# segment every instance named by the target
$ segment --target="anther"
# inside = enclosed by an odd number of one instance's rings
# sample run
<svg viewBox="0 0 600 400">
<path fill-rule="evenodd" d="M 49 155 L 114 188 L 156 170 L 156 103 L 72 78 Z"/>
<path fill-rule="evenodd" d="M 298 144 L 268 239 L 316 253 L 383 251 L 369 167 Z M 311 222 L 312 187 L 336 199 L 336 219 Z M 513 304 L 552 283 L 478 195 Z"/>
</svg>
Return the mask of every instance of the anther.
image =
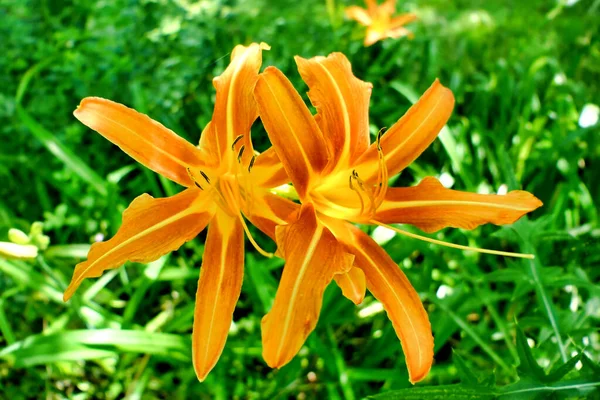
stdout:
<svg viewBox="0 0 600 400">
<path fill-rule="evenodd" d="M 238 135 L 240 136 L 237 136 L 232 144 L 231 148 L 232 150 L 232 152 L 235 148 L 235 146 L 243 137 L 243 135 Z"/>
<path fill-rule="evenodd" d="M 382 148 L 381 147 L 381 137 L 383 133 L 386 129 L 385 127 L 384 127 L 380 129 L 377 135 L 376 141 L 377 145 L 377 150 L 381 152 Z"/>
<path fill-rule="evenodd" d="M 241 159 L 243 155 L 245 148 L 245 147 L 246 146 L 242 145 L 239 150 L 237 158 L 239 164 L 241 161 Z"/>
<path fill-rule="evenodd" d="M 210 180 L 208 176 L 202 171 L 200 169 L 199 173 L 201 174 L 208 184 L 210 184 Z"/>
<path fill-rule="evenodd" d="M 203 190 L 202 186 L 199 184 L 198 183 L 195 178 L 192 174 L 190 169 L 189 167 L 185 169 L 187 172 L 189 177 L 195 185 L 197 187 L 202 190 Z"/>
<path fill-rule="evenodd" d="M 248 172 L 252 172 L 251 171 L 254 165 L 256 158 L 256 157 L 257 156 L 253 155 L 249 164 L 248 168 Z"/>
</svg>

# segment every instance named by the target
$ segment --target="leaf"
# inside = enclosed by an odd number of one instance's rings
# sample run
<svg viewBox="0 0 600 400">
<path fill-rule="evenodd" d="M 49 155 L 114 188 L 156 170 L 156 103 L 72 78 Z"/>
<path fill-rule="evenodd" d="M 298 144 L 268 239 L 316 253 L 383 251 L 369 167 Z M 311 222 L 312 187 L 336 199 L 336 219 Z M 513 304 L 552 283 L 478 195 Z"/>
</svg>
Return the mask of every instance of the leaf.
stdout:
<svg viewBox="0 0 600 400">
<path fill-rule="evenodd" d="M 584 353 L 580 352 L 575 356 L 573 357 L 567 362 L 562 365 L 558 366 L 552 370 L 549 374 L 544 377 L 543 382 L 550 383 L 557 382 L 574 369 L 577 363 L 581 360 Z"/>
<path fill-rule="evenodd" d="M 34 335 L 7 347 L 0 351 L 0 359 L 5 359 L 15 367 L 24 367 L 62 361 L 89 360 L 115 356 L 121 352 L 132 352 L 159 355 L 178 360 L 189 361 L 191 344 L 188 335 L 180 335 L 130 330 L 104 329 L 100 330 L 76 330 L 47 335 Z"/>
<path fill-rule="evenodd" d="M 516 346 L 520 361 L 520 363 L 517 369 L 521 377 L 531 377 L 539 381 L 543 381 L 545 374 L 541 367 L 537 363 L 534 358 L 525 336 L 521 329 L 517 324 L 516 329 Z"/>
<path fill-rule="evenodd" d="M 494 390 L 483 387 L 466 387 L 459 384 L 457 385 L 450 385 L 434 386 L 418 387 L 399 390 L 368 397 L 369 399 L 378 400 L 420 400 L 424 399 L 433 400 L 437 399 L 444 400 L 452 399 L 461 400 L 481 400 L 494 399 L 496 395 Z"/>
<path fill-rule="evenodd" d="M 462 383 L 468 385 L 479 385 L 479 380 L 476 375 L 472 372 L 471 368 L 467 365 L 464 359 L 453 349 L 453 361 L 458 371 L 458 374 L 460 378 Z"/>
</svg>

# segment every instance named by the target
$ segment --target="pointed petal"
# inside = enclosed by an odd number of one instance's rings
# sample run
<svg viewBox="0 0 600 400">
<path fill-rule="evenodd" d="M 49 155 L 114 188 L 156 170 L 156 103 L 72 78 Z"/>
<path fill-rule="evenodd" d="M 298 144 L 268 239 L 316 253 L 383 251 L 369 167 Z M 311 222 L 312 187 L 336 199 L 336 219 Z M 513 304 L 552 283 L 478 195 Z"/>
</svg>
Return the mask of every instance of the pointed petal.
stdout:
<svg viewBox="0 0 600 400">
<path fill-rule="evenodd" d="M 416 20 L 417 20 L 417 16 L 415 14 L 411 13 L 407 13 L 398 16 L 391 19 L 389 26 L 391 30 L 401 27 Z"/>
<path fill-rule="evenodd" d="M 69 299 L 85 278 L 98 277 L 106 270 L 116 268 L 128 261 L 144 263 L 154 261 L 166 253 L 176 250 L 184 243 L 192 239 L 205 228 L 212 216 L 214 207 L 210 198 L 203 192 L 195 188 L 190 188 L 174 196 L 156 199 L 146 193 L 137 197 L 124 212 L 122 225 L 115 236 L 106 242 L 96 243 L 91 246 L 87 260 L 78 264 L 75 268 L 72 279 L 63 296 L 64 302 Z"/>
<path fill-rule="evenodd" d="M 244 214 L 252 224 L 274 240 L 276 239 L 275 232 L 277 226 L 282 225 L 286 225 L 296 220 L 300 209 L 300 205 L 277 195 L 267 192 L 263 194 L 254 196 L 250 207 Z"/>
<path fill-rule="evenodd" d="M 267 188 L 272 188 L 291 182 L 274 148 L 270 147 L 264 152 L 258 155 L 252 169 L 252 180 L 255 185 Z"/>
<path fill-rule="evenodd" d="M 74 116 L 85 125 L 99 133 L 137 161 L 154 171 L 184 186 L 192 186 L 193 182 L 189 178 L 186 168 L 199 169 L 207 167 L 202 160 L 203 156 L 202 152 L 172 131 L 145 115 L 123 105 L 109 100 L 96 97 L 87 97 L 82 100 L 79 106 L 74 112 Z"/>
<path fill-rule="evenodd" d="M 377 0 L 365 0 L 365 3 L 367 6 L 368 13 L 372 15 L 372 14 L 376 13 L 378 7 L 377 2 Z"/>
<path fill-rule="evenodd" d="M 534 210 L 542 205 L 541 201 L 531 194 L 525 191 L 516 190 L 504 195 L 487 195 L 457 191 L 445 188 L 436 178 L 427 177 L 416 186 L 407 188 L 389 188 L 384 201 L 377 211 L 375 218 L 378 222 L 389 223 L 404 223 L 413 225 L 427 232 L 433 232 L 446 227 L 453 227 L 467 229 L 473 229 L 478 226 L 487 223 L 500 225 L 513 223 L 525 214 Z"/>
<path fill-rule="evenodd" d="M 401 342 L 402 348 L 405 355 L 410 380 L 413 384 L 423 379 L 428 373 L 433 362 L 433 351 L 434 343 L 429 320 L 427 314 L 417 293 L 402 271 L 380 246 L 375 243 L 369 236 L 354 226 L 350 226 L 354 237 L 354 242 L 348 248 L 355 256 L 355 265 L 362 269 L 366 277 L 368 289 L 383 305 Z"/>
<path fill-rule="evenodd" d="M 372 19 L 367 10 L 357 6 L 350 6 L 345 9 L 345 13 L 348 18 L 356 21 L 362 25 L 365 26 L 371 25 Z"/>
<path fill-rule="evenodd" d="M 411 40 L 414 36 L 414 34 L 409 30 L 403 27 L 396 27 L 398 28 L 391 29 L 386 32 L 386 37 L 396 39 L 399 38 L 407 36 Z"/>
<path fill-rule="evenodd" d="M 319 122 L 326 143 L 329 147 L 330 163 L 334 166 L 341 162 L 346 167 L 354 161 L 367 150 L 370 141 L 368 111 L 372 85 L 358 79 L 353 75 L 351 65 L 347 58 L 342 53 L 333 53 L 326 57 L 318 57 L 307 59 L 296 56 L 295 58 L 300 74 L 310 89 L 308 94 L 320 117 Z"/>
<path fill-rule="evenodd" d="M 396 10 L 396 0 L 386 0 L 384 3 L 379 6 L 378 11 L 383 14 L 389 16 L 391 16 Z"/>
<path fill-rule="evenodd" d="M 284 166 L 300 197 L 303 198 L 311 181 L 315 179 L 327 164 L 328 158 L 326 146 L 322 135 L 314 119 L 302 99 L 282 72 L 273 67 L 268 67 L 260 76 L 254 91 L 262 121 L 275 150 Z"/>
<path fill-rule="evenodd" d="M 366 290 L 366 280 L 364 272 L 359 267 L 352 267 L 347 273 L 334 275 L 334 279 L 342 291 L 342 294 L 357 305 L 361 304 L 364 299 Z"/>
<path fill-rule="evenodd" d="M 351 268 L 353 259 L 336 240 L 328 229 L 317 220 L 313 206 L 307 203 L 303 208 L 297 221 L 289 226 L 279 228 L 277 232 L 279 251 L 287 260 L 272 309 L 262 320 L 263 357 L 270 367 L 278 368 L 289 362 L 298 352 L 308 336 L 316 326 L 322 304 L 323 291 L 337 273 L 344 273 Z"/>
<path fill-rule="evenodd" d="M 393 176 L 402 170 L 415 160 L 431 143 L 445 124 L 450 116 L 454 105 L 454 98 L 452 92 L 436 80 L 433 84 L 423 95 L 407 112 L 401 119 L 397 122 L 382 136 L 381 143 L 389 176 Z M 377 178 L 378 168 L 378 157 L 377 146 L 374 142 L 358 161 L 359 165 L 357 169 L 364 180 L 372 181 Z"/>
<path fill-rule="evenodd" d="M 239 220 L 231 217 L 222 212 L 217 212 L 209 226 L 197 290 L 192 339 L 192 352 L 194 369 L 199 380 L 203 381 L 217 362 L 224 348 L 230 326 L 232 322 L 234 310 L 240 294 L 243 278 L 244 252 L 244 234 L 243 228 Z"/>
<path fill-rule="evenodd" d="M 217 149 L 222 160 L 232 162 L 237 155 L 231 148 L 234 141 L 239 135 L 243 135 L 243 139 L 238 144 L 238 148 L 245 145 L 245 151 L 242 162 L 247 163 L 253 154 L 250 138 L 250 128 L 258 116 L 258 112 L 253 95 L 253 90 L 258 78 L 258 74 L 262 61 L 262 50 L 269 49 L 269 45 L 254 43 L 249 46 L 237 45 L 232 52 L 230 63 L 224 73 L 212 80 L 217 92 L 212 122 L 213 128 L 204 134 L 208 136 L 202 141 L 209 146 Z"/>
</svg>

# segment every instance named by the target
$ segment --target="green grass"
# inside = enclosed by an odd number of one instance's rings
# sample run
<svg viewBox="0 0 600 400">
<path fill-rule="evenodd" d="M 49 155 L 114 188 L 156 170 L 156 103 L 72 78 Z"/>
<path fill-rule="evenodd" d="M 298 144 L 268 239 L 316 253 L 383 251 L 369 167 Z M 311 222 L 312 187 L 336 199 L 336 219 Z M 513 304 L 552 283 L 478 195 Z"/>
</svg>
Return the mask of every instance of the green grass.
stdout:
<svg viewBox="0 0 600 400">
<path fill-rule="evenodd" d="M 600 326 L 600 206 L 600 125 L 581 127 L 578 120 L 585 105 L 600 103 L 600 0 L 580 0 L 571 6 L 552 1 L 413 0 L 399 3 L 399 10 L 418 13 L 414 40 L 390 40 L 364 49 L 360 28 L 343 18 L 343 7 L 351 2 L 305 0 L 199 1 L 27 1 L 0 1 L 0 140 L 0 241 L 7 241 L 9 227 L 28 232 L 33 221 L 42 221 L 51 245 L 34 260 L 23 261 L 0 258 L 0 398 L 148 399 L 159 398 L 312 398 L 351 399 L 380 394 L 381 398 L 555 398 L 599 396 Z M 273 48 L 264 54 L 265 65 L 275 65 L 286 73 L 302 93 L 306 90 L 294 66 L 293 55 L 309 57 L 340 50 L 350 58 L 357 76 L 374 84 L 371 106 L 372 132 L 395 122 L 436 77 L 453 90 L 458 104 L 445 132 L 394 184 L 413 185 L 425 176 L 451 175 L 455 189 L 494 193 L 501 187 L 529 190 L 542 200 L 545 206 L 512 226 L 442 231 L 435 237 L 461 244 L 536 253 L 535 261 L 509 259 L 442 248 L 398 236 L 383 245 L 423 297 L 435 335 L 435 364 L 426 380 L 411 389 L 400 345 L 387 318 L 370 296 L 357 308 L 333 284 L 327 289 L 319 324 L 298 356 L 280 371 L 270 370 L 261 358 L 260 320 L 272 303 L 283 263 L 278 259 L 265 260 L 248 246 L 243 290 L 223 357 L 204 384 L 197 381 L 190 362 L 190 341 L 195 293 L 203 247 L 203 236 L 149 265 L 131 264 L 84 283 L 72 301 L 63 304 L 61 296 L 75 266 L 98 234 L 110 237 L 120 227 L 121 212 L 138 194 L 171 195 L 180 189 L 135 163 L 116 147 L 78 122 L 71 115 L 81 98 L 92 95 L 106 97 L 144 111 L 194 143 L 210 118 L 215 97 L 211 79 L 223 71 L 234 44 L 265 41 Z M 252 133 L 259 149 L 269 146 L 261 126 Z M 273 250 L 273 243 L 256 233 L 261 245 Z M 516 322 L 534 347 L 520 339 Z"/>
</svg>

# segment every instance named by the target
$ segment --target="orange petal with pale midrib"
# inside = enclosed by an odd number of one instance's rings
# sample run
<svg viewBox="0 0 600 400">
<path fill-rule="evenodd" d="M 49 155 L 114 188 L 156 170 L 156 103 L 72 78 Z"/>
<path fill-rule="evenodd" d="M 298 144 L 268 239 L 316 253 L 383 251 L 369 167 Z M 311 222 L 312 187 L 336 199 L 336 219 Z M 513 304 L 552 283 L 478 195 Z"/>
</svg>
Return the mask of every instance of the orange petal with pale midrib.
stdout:
<svg viewBox="0 0 600 400">
<path fill-rule="evenodd" d="M 195 237 L 198 233 L 204 229 L 212 217 L 214 210 L 212 200 L 203 192 L 195 188 L 190 188 L 174 196 L 156 199 L 146 193 L 137 197 L 124 212 L 122 225 L 115 236 L 106 242 L 96 243 L 92 245 L 88 254 L 88 259 L 75 267 L 72 279 L 64 294 L 65 302 L 69 299 L 85 278 L 98 277 L 106 270 L 115 268 L 123 264 L 127 261 L 145 263 L 153 261 L 165 254 L 178 249 L 184 243 Z"/>
<path fill-rule="evenodd" d="M 416 186 L 407 188 L 388 188 L 385 199 L 378 209 L 374 219 L 387 224 L 396 223 L 402 223 L 414 225 L 426 232 L 433 232 L 446 227 L 453 227 L 467 229 L 473 229 L 478 226 L 487 223 L 500 225 L 513 223 L 525 214 L 534 210 L 541 206 L 542 202 L 529 192 L 517 190 L 504 195 L 487 195 L 458 191 L 445 188 L 436 178 L 427 177 Z"/>
<path fill-rule="evenodd" d="M 309 186 L 319 175 L 326 165 L 328 161 L 327 149 L 322 135 L 313 117 L 300 96 L 282 72 L 273 67 L 268 67 L 260 76 L 254 92 L 258 106 L 261 119 L 276 152 L 298 193 L 300 198 L 304 197 Z"/>
<path fill-rule="evenodd" d="M 368 289 L 383 305 L 401 342 L 402 348 L 405 355 L 410 380 L 413 384 L 423 379 L 428 373 L 433 362 L 433 351 L 434 343 L 429 320 L 427 314 L 417 293 L 403 272 L 387 253 L 366 234 L 359 229 L 348 224 L 353 236 L 353 241 L 348 244 L 348 250 L 355 255 L 355 265 L 362 269 L 366 277 Z"/>
<path fill-rule="evenodd" d="M 309 87 L 308 95 L 317 110 L 319 124 L 329 150 L 331 166 L 334 166 L 341 162 L 346 166 L 350 164 L 368 148 L 370 140 L 368 111 L 372 85 L 360 80 L 353 75 L 351 65 L 347 58 L 342 53 L 332 53 L 328 56 L 306 59 L 296 56 L 295 58 L 300 74 Z"/>
<path fill-rule="evenodd" d="M 389 176 L 393 176 L 405 168 L 411 163 L 431 144 L 447 121 L 451 114 L 454 104 L 454 98 L 452 92 L 436 80 L 417 102 L 409 109 L 403 117 L 384 133 L 381 139 L 381 145 Z M 363 180 L 372 182 L 377 176 L 379 169 L 377 144 L 373 143 L 358 161 L 356 168 Z"/>
<path fill-rule="evenodd" d="M 278 227 L 277 234 L 278 252 L 284 256 L 286 263 L 272 308 L 262 321 L 263 357 L 270 367 L 278 368 L 289 362 L 298 352 L 308 336 L 316 326 L 322 304 L 323 292 L 336 274 L 347 272 L 352 266 L 353 256 L 349 255 L 328 230 L 317 219 L 312 204 L 304 205 L 297 221 L 287 226 Z"/>
<path fill-rule="evenodd" d="M 193 366 L 199 380 L 203 381 L 216 364 L 222 352 L 226 342 L 228 332 L 233 318 L 233 313 L 240 294 L 243 278 L 244 252 L 244 233 L 243 228 L 239 220 L 219 211 L 212 220 L 208 230 L 207 237 L 196 295 L 192 341 Z"/>
<path fill-rule="evenodd" d="M 85 125 L 99 133 L 137 161 L 154 171 L 184 186 L 194 186 L 189 177 L 186 168 L 203 169 L 206 165 L 203 160 L 205 157 L 201 151 L 169 129 L 145 115 L 123 105 L 109 100 L 96 97 L 87 97 L 82 100 L 79 106 L 74 112 L 74 116 Z"/>
<path fill-rule="evenodd" d="M 212 81 L 216 90 L 216 97 L 213 115 L 211 122 L 212 129 L 205 131 L 201 137 L 200 148 L 210 150 L 226 162 L 233 162 L 239 153 L 232 151 L 231 147 L 234 141 L 239 135 L 243 135 L 242 140 L 237 143 L 237 149 L 244 145 L 245 149 L 241 159 L 246 166 L 253 154 L 252 144 L 250 138 L 250 128 L 258 116 L 258 111 L 253 95 L 253 90 L 258 78 L 258 73 L 262 63 L 262 50 L 268 50 L 270 47 L 264 43 L 253 43 L 248 46 L 237 45 L 232 51 L 230 63 L 224 72 Z"/>
</svg>

